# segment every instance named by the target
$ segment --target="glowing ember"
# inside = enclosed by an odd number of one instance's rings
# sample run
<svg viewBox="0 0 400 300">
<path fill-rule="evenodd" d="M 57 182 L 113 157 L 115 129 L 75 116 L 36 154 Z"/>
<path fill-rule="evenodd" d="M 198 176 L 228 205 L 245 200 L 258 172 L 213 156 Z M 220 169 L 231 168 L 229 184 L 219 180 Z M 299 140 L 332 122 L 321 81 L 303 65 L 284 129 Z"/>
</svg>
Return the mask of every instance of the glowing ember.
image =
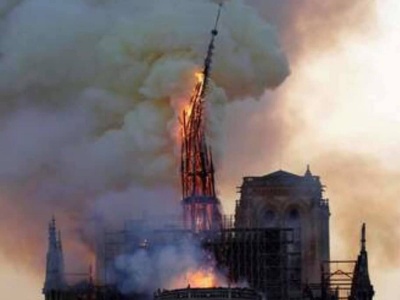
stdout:
<svg viewBox="0 0 400 300">
<path fill-rule="evenodd" d="M 182 125 L 184 121 L 183 115 L 188 119 L 191 114 L 193 109 L 193 95 L 198 95 L 203 85 L 204 80 L 204 76 L 202 72 L 196 70 L 192 76 L 189 81 L 194 84 L 191 94 L 192 95 L 190 99 L 184 98 L 177 98 L 173 100 L 173 105 L 175 112 L 179 115 L 178 122 L 172 125 L 171 133 L 173 138 L 177 145 L 181 145 L 183 137 L 183 132 Z"/>
<path fill-rule="evenodd" d="M 198 83 L 202 83 L 204 79 L 204 74 L 201 72 L 196 72 L 195 75 L 196 79 Z"/>
<path fill-rule="evenodd" d="M 217 287 L 215 286 L 221 285 L 219 282 L 218 277 L 213 273 L 211 269 L 201 269 L 191 272 L 190 271 L 187 275 L 187 280 L 191 287 L 198 288 Z"/>
<path fill-rule="evenodd" d="M 170 289 L 174 289 L 183 288 L 189 286 L 193 288 L 209 288 L 227 286 L 228 284 L 226 278 L 214 268 L 209 266 L 207 267 L 204 266 L 199 268 L 194 269 L 190 269 L 183 273 L 182 273 L 174 278 L 167 284 L 166 288 Z"/>
<path fill-rule="evenodd" d="M 194 101 L 193 97 L 194 97 L 198 96 L 201 92 L 202 87 L 204 82 L 204 76 L 202 72 L 196 72 L 195 75 L 196 80 L 196 84 L 193 90 L 192 94 L 192 98 L 189 103 L 187 103 L 184 107 L 183 111 L 185 112 L 187 116 L 190 116 L 191 115 L 194 103 Z"/>
</svg>

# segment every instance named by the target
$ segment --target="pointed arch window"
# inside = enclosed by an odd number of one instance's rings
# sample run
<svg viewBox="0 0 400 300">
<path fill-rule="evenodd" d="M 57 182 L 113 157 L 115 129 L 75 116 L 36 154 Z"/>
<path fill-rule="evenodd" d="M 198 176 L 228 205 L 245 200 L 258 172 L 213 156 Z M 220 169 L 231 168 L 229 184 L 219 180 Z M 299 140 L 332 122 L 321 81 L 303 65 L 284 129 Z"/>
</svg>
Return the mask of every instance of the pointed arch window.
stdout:
<svg viewBox="0 0 400 300">
<path fill-rule="evenodd" d="M 269 208 L 265 210 L 262 215 L 262 223 L 263 227 L 272 227 L 275 225 L 276 217 L 276 212 L 272 209 Z"/>
</svg>

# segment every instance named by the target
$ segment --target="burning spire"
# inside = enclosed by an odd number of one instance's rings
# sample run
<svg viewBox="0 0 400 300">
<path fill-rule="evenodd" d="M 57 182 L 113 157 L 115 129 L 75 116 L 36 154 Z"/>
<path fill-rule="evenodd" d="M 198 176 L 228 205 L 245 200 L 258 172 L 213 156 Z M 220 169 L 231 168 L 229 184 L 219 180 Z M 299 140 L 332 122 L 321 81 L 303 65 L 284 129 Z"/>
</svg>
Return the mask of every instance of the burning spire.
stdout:
<svg viewBox="0 0 400 300">
<path fill-rule="evenodd" d="M 197 76 L 197 82 L 190 100 L 190 104 L 189 108 L 183 112 L 182 121 L 182 137 L 181 170 L 182 191 L 183 197 L 182 203 L 184 212 L 184 221 L 185 227 L 197 233 L 205 231 L 215 230 L 221 228 L 221 215 L 219 207 L 219 201 L 216 197 L 215 186 L 214 169 L 211 150 L 207 145 L 205 134 L 204 113 L 204 100 L 206 95 L 211 68 L 215 39 L 218 33 L 218 24 L 221 12 L 222 4 L 220 4 L 214 28 L 211 32 L 211 37 L 203 67 L 202 73 Z"/>
</svg>

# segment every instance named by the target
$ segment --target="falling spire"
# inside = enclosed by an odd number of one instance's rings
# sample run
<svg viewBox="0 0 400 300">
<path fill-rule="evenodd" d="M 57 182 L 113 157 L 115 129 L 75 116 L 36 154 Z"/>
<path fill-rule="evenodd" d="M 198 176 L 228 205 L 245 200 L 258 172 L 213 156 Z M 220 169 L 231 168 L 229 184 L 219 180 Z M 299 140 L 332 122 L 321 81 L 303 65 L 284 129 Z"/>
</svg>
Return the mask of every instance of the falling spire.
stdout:
<svg viewBox="0 0 400 300">
<path fill-rule="evenodd" d="M 214 53 L 214 49 L 215 47 L 214 45 L 215 39 L 218 34 L 218 25 L 221 13 L 222 5 L 220 2 L 217 15 L 214 27 L 211 32 L 211 38 L 210 43 L 209 43 L 206 57 L 204 61 L 203 73 L 204 79 L 203 87 L 200 96 L 202 99 L 204 96 L 208 86 L 209 79 L 211 68 L 212 61 L 212 57 Z"/>
<path fill-rule="evenodd" d="M 213 231 L 220 228 L 222 223 L 222 218 L 219 205 L 220 203 L 216 196 L 215 186 L 214 169 L 211 150 L 207 145 L 205 134 L 204 115 L 204 99 L 206 94 L 211 68 L 215 37 L 219 34 L 217 29 L 222 7 L 220 3 L 214 27 L 211 32 L 211 38 L 205 59 L 201 78 L 198 81 L 190 100 L 190 109 L 184 111 L 182 118 L 182 134 L 181 167 L 183 218 L 185 227 L 197 233 L 208 231 Z"/>
</svg>

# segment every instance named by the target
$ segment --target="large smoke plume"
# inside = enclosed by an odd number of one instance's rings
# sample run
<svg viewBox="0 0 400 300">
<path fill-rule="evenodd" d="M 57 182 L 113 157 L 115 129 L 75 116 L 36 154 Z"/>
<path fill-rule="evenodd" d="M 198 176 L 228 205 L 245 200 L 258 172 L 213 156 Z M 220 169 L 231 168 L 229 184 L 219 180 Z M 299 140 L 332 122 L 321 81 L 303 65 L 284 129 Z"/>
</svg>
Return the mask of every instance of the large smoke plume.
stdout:
<svg viewBox="0 0 400 300">
<path fill-rule="evenodd" d="M 163 202 L 180 196 L 171 186 L 175 184 L 176 109 L 191 90 L 191 73 L 201 65 L 216 7 L 205 1 L 80 1 L 8 0 L 0 3 L 0 32 L 1 162 L 0 174 L 2 179 L 0 243 L 2 252 L 13 258 L 42 269 L 44 224 L 54 212 L 72 236 L 66 248 L 87 253 L 85 245 L 78 237 L 87 238 L 76 230 L 86 223 L 81 221 L 94 211 L 111 222 L 120 215 L 130 217 L 124 207 L 134 206 L 136 212 L 167 206 Z M 358 230 L 361 222 L 366 221 L 373 283 L 377 281 L 377 299 L 396 298 L 393 288 L 398 283 L 398 230 L 394 224 L 398 218 L 396 179 L 399 173 L 377 161 L 375 155 L 334 148 L 317 138 L 321 133 L 313 130 L 324 125 L 319 117 L 331 115 L 336 102 L 327 100 L 331 94 L 338 101 L 335 79 L 351 73 L 346 69 L 331 74 L 331 80 L 322 82 L 319 77 L 310 78 L 310 64 L 334 49 L 342 47 L 356 35 L 364 36 L 376 26 L 375 11 L 376 1 L 260 0 L 247 0 L 246 4 L 253 6 L 267 19 L 275 24 L 290 60 L 293 75 L 277 93 L 264 95 L 264 101 L 235 102 L 227 107 L 223 145 L 225 150 L 218 176 L 227 208 L 233 209 L 234 189 L 244 175 L 263 174 L 281 167 L 300 173 L 309 162 L 314 172 L 321 175 L 331 201 L 334 258 L 349 258 L 358 251 Z M 218 39 L 213 76 L 216 85 L 213 93 L 219 91 L 221 96 L 214 100 L 223 106 L 227 99 L 253 97 L 261 94 L 265 86 L 275 86 L 287 73 L 287 67 L 271 29 L 240 3 L 234 1 L 226 6 Z M 163 185 L 151 193 L 153 179 Z M 161 60 L 169 52 L 175 63 Z M 157 194 L 168 195 L 160 202 L 155 200 Z M 151 204 L 144 206 L 138 199 L 147 199 Z M 368 184 L 365 178 L 372 178 L 376 184 Z M 354 179 L 357 189 L 348 183 Z M 173 95 L 175 103 L 167 100 Z M 349 96 L 345 101 L 355 100 Z"/>
<path fill-rule="evenodd" d="M 54 213 L 66 234 L 67 259 L 73 269 L 74 257 L 83 257 L 90 245 L 90 235 L 86 229 L 87 221 L 102 220 L 114 224 L 149 210 L 153 212 L 170 212 L 178 209 L 177 162 L 179 158 L 178 117 L 184 102 L 188 100 L 195 81 L 194 73 L 201 68 L 216 12 L 216 4 L 205 0 L 132 1 L 70 0 L 24 0 L 4 2 L 0 7 L 0 99 L 0 150 L 1 220 L 0 241 L 2 253 L 42 271 L 45 246 L 45 223 Z M 260 96 L 265 89 L 277 87 L 288 74 L 288 65 L 273 28 L 262 20 L 252 8 L 239 1 L 231 1 L 225 5 L 220 25 L 211 88 L 209 92 L 208 129 L 214 149 L 218 154 L 222 111 L 228 101 Z"/>
</svg>

